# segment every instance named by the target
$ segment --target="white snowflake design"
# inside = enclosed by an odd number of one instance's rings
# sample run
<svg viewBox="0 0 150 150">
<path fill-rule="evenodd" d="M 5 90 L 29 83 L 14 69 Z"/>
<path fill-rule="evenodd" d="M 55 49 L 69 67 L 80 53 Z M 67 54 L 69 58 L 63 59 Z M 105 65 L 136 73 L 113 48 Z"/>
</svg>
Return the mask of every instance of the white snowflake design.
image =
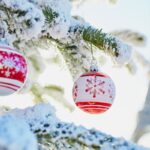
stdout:
<svg viewBox="0 0 150 150">
<path fill-rule="evenodd" d="M 19 56 L 15 54 L 13 54 L 10 52 L 1 52 L 0 57 L 0 67 L 1 71 L 0 73 L 6 76 L 7 77 L 11 77 L 9 76 L 14 75 L 18 73 L 18 72 L 22 72 L 22 74 L 24 77 L 26 73 L 26 69 L 24 60 Z"/>
<path fill-rule="evenodd" d="M 15 66 L 16 72 L 20 71 L 22 68 L 22 66 L 19 62 L 18 65 Z"/>
<path fill-rule="evenodd" d="M 8 77 L 9 77 L 11 73 L 10 72 L 8 69 L 5 73 L 5 76 Z"/>
<path fill-rule="evenodd" d="M 16 57 L 13 59 L 17 62 L 19 62 L 19 58 L 17 57 Z"/>
<path fill-rule="evenodd" d="M 109 95 L 110 93 L 109 98 L 111 98 L 111 101 L 114 95 L 112 94 L 114 93 L 113 89 L 114 89 L 112 85 L 114 84 L 109 84 L 108 94 L 109 92 Z"/>
<path fill-rule="evenodd" d="M 78 93 L 78 86 L 76 82 L 75 83 L 73 90 L 73 96 L 74 100 L 76 100 Z"/>
<path fill-rule="evenodd" d="M 14 62 L 13 58 L 5 58 L 3 61 L 4 67 L 9 68 L 13 68 L 15 66 L 15 62 Z"/>
</svg>

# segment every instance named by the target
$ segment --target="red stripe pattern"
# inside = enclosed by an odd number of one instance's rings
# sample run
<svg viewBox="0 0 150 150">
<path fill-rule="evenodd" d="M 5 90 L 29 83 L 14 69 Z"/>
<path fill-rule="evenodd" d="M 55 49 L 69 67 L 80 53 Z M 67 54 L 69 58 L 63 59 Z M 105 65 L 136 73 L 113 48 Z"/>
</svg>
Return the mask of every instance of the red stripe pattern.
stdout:
<svg viewBox="0 0 150 150">
<path fill-rule="evenodd" d="M 102 113 L 106 111 L 110 108 L 112 104 L 108 103 L 100 102 L 96 102 L 90 101 L 88 102 L 76 102 L 76 105 L 82 110 L 91 114 L 97 114 Z"/>
<path fill-rule="evenodd" d="M 102 73 L 98 72 L 89 72 L 87 73 L 86 73 L 82 75 L 81 76 L 81 77 L 92 76 L 96 76 L 105 77 L 109 77 L 109 76 L 101 72 Z"/>
<path fill-rule="evenodd" d="M 16 91 L 21 87 L 14 84 L 5 82 L 1 82 L 0 80 L 0 90 L 4 89 L 3 90 L 5 89 L 6 92 L 8 88 L 9 91 L 12 90 L 12 92 Z"/>
<path fill-rule="evenodd" d="M 5 82 L 1 82 L 0 80 L 0 84 L 4 84 L 10 86 L 17 87 L 15 88 L 19 88 L 21 87 L 14 84 Z"/>
<path fill-rule="evenodd" d="M 14 88 L 6 85 L 1 85 L 0 83 L 0 90 L 1 88 L 10 89 L 14 91 L 16 91 L 18 90 Z"/>
</svg>

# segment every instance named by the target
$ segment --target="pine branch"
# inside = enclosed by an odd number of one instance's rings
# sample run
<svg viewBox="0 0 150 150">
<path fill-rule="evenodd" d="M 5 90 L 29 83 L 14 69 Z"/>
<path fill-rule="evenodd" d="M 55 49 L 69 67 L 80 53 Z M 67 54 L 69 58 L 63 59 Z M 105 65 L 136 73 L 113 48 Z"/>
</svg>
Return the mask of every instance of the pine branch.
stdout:
<svg viewBox="0 0 150 150">
<path fill-rule="evenodd" d="M 101 30 L 93 28 L 92 26 L 87 27 L 86 22 L 84 25 L 70 26 L 67 34 L 68 34 L 67 38 L 69 37 L 72 42 L 73 43 L 64 43 L 64 40 L 62 43 L 61 39 L 57 39 L 58 42 L 62 44 L 68 44 L 68 47 L 72 47 L 72 45 L 78 49 L 80 49 L 79 44 L 79 42 L 84 40 L 86 46 L 86 42 L 87 42 L 94 45 L 99 49 L 102 50 L 111 56 L 116 58 L 115 60 L 119 63 L 124 64 L 126 61 L 127 63 L 129 58 L 130 60 L 131 47 L 123 43 L 116 38 L 112 36 L 109 34 L 102 32 L 102 28 Z M 46 17 L 51 16 L 51 11 L 50 14 L 47 13 Z M 52 36 L 51 38 L 53 38 Z M 81 41 L 78 41 L 79 40 Z"/>
<path fill-rule="evenodd" d="M 101 30 L 95 29 L 91 27 L 87 27 L 89 28 L 84 29 L 83 34 L 83 38 L 84 40 L 89 42 L 91 43 L 100 49 L 106 51 L 108 50 L 113 55 L 117 57 L 119 56 L 119 54 L 117 50 L 117 43 L 115 38 L 107 34 L 102 32 L 102 28 Z"/>
<path fill-rule="evenodd" d="M 1 114 L 0 119 L 0 150 L 33 150 L 37 150 L 37 141 L 35 136 L 30 130 L 29 126 L 25 121 L 10 114 L 11 115 L 6 115 L 2 116 Z"/>
<path fill-rule="evenodd" d="M 58 17 L 58 13 L 54 12 L 50 7 L 46 7 L 43 9 L 43 13 L 46 19 L 46 22 L 50 24 L 54 19 Z"/>
<path fill-rule="evenodd" d="M 137 124 L 132 136 L 132 140 L 135 142 L 138 142 L 140 139 L 141 138 L 146 134 L 150 132 L 149 125 L 150 127 L 150 119 L 149 121 L 150 113 L 150 108 L 149 110 L 150 104 L 150 79 L 149 82 L 147 94 L 145 101 L 144 106 L 138 113 Z M 149 64 L 150 66 L 150 63 Z"/>
<path fill-rule="evenodd" d="M 80 150 L 84 150 L 84 148 L 87 148 L 87 150 L 109 149 L 113 150 L 117 150 L 122 148 L 125 150 L 137 150 L 135 149 L 142 150 L 150 150 L 145 148 L 144 148 L 120 138 L 115 138 L 109 135 L 107 135 L 97 130 L 93 129 L 89 130 L 81 126 L 77 126 L 71 123 L 66 123 L 62 122 L 55 116 L 54 109 L 48 104 L 38 104 L 38 105 L 21 110 L 22 109 L 16 109 L 12 110 L 2 115 L 6 116 L 10 114 L 15 117 L 19 119 L 23 119 L 30 126 L 30 130 L 36 134 L 38 138 L 39 143 L 43 145 L 48 146 L 52 149 L 60 150 L 64 149 L 66 150 L 71 149 Z"/>
<path fill-rule="evenodd" d="M 126 45 L 114 37 L 113 37 L 108 34 L 102 32 L 102 30 L 95 29 L 91 26 L 87 27 L 87 23 L 81 24 L 80 21 L 74 19 L 69 16 L 64 16 L 67 14 L 62 12 L 57 12 L 50 7 L 51 6 L 47 6 L 41 9 L 46 21 L 44 27 L 40 25 L 41 29 L 41 32 L 40 30 L 38 31 L 41 37 L 46 35 L 49 38 L 56 40 L 65 45 L 69 45 L 70 46 L 74 45 L 78 47 L 79 43 L 80 42 L 84 40 L 86 45 L 86 42 L 89 42 L 94 45 L 101 50 L 105 51 L 108 54 L 116 58 L 115 60 L 119 63 L 123 64 L 123 63 L 127 62 L 130 57 L 130 47 Z M 27 26 L 25 29 L 19 29 L 22 30 L 28 29 L 27 32 L 28 34 L 28 30 L 34 31 L 33 30 L 33 25 L 31 24 L 36 21 L 37 23 L 43 19 L 41 18 L 33 17 L 33 19 L 25 20 L 23 20 L 24 24 L 25 22 Z M 26 32 L 25 35 L 25 39 L 23 35 L 21 34 L 23 36 L 18 35 L 18 34 L 17 30 L 21 27 L 17 27 L 17 23 L 16 25 L 16 29 L 15 30 L 13 29 L 19 38 L 24 39 L 24 40 L 29 40 L 29 37 L 33 38 L 36 35 L 30 35 L 30 36 L 26 36 Z M 73 19 L 75 23 L 76 21 L 76 24 L 71 24 L 71 23 Z M 16 10 L 14 11 L 19 12 L 20 12 L 20 10 L 15 8 Z M 27 9 L 25 16 L 29 13 Z M 58 30 L 57 34 L 56 32 L 55 34 L 55 25 L 56 27 L 56 31 Z M 63 31 L 65 28 L 66 27 L 66 31 Z M 37 37 L 39 37 L 38 33 L 37 32 Z M 40 23 L 41 25 L 44 23 Z M 64 24 L 64 26 L 61 25 Z M 36 12 L 36 7 L 35 10 Z"/>
<path fill-rule="evenodd" d="M 34 96 L 34 100 L 33 100 L 35 104 L 41 103 L 42 102 L 46 102 L 46 100 L 43 100 L 43 95 L 45 95 L 49 96 L 54 99 L 54 100 L 59 102 L 59 103 L 70 111 L 73 111 L 74 109 L 74 107 L 70 104 L 68 103 L 64 97 L 64 93 L 63 88 L 60 87 L 55 85 L 50 85 L 44 86 L 44 87 L 37 83 L 33 84 L 32 85 L 32 86 L 30 90 Z"/>
<path fill-rule="evenodd" d="M 140 33 L 129 30 L 123 30 L 119 31 L 115 31 L 111 32 L 111 34 L 121 39 L 126 42 L 128 42 L 135 45 L 136 46 L 145 46 L 146 41 L 146 37 Z"/>
<path fill-rule="evenodd" d="M 34 2 L 28 2 L 35 5 L 34 11 L 41 17 L 37 18 L 37 15 L 33 16 L 31 19 L 25 20 L 29 13 L 31 16 L 30 9 L 26 9 L 24 14 L 25 16 L 21 16 L 22 22 L 17 23 L 17 19 L 15 19 L 15 26 L 10 26 L 9 29 L 14 32 L 9 33 L 15 35 L 13 38 L 14 42 L 19 41 L 15 46 L 20 44 L 22 46 L 23 41 L 25 46 L 32 41 L 37 40 L 39 44 L 42 38 L 45 38 L 55 42 L 61 53 L 73 77 L 74 78 L 82 72 L 88 71 L 91 59 L 91 51 L 87 44 L 89 43 L 95 45 L 99 49 L 105 52 L 109 55 L 119 64 L 127 64 L 131 56 L 131 48 L 114 37 L 113 37 L 106 33 L 103 33 L 102 30 L 95 29 L 87 24 L 86 22 L 82 23 L 78 20 L 73 18 L 68 14 L 71 12 L 66 13 L 66 9 L 58 11 L 60 9 L 56 8 L 52 8 L 50 4 L 45 6 L 44 2 L 38 6 L 42 9 L 37 12 L 37 8 Z M 14 10 L 17 12 L 21 12 L 20 7 L 16 8 L 6 5 L 8 9 Z M 69 3 L 65 3 L 66 8 L 68 8 Z M 12 13 L 12 17 L 13 19 L 16 15 Z M 37 35 L 33 34 L 35 29 Z M 19 32 L 23 30 L 23 34 Z M 24 26 L 24 23 L 27 24 L 27 26 Z M 44 13 L 42 17 L 41 12 Z M 58 1 L 55 6 L 58 2 L 58 6 L 60 6 Z M 45 17 L 43 23 L 43 17 Z M 3 4 L 5 1 L 3 0 Z M 19 15 L 17 15 L 19 19 Z M 39 26 L 40 23 L 40 28 Z"/>
</svg>

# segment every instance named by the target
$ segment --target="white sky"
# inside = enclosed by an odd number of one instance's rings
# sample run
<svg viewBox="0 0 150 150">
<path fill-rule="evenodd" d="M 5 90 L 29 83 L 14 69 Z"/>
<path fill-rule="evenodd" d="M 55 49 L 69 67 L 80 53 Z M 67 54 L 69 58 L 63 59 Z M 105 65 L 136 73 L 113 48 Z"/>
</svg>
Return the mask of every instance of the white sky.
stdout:
<svg viewBox="0 0 150 150">
<path fill-rule="evenodd" d="M 77 109 L 72 113 L 66 112 L 65 110 L 63 114 L 61 108 L 58 114 L 62 118 L 67 121 L 73 121 L 77 123 L 77 124 L 81 124 L 89 128 L 94 127 L 102 131 L 115 136 L 124 137 L 127 139 L 130 139 L 136 124 L 136 117 L 137 113 L 142 107 L 146 94 L 148 82 L 145 72 L 142 71 L 142 68 L 140 68 L 135 76 L 128 73 L 127 69 L 123 68 L 119 69 L 113 67 L 108 64 L 101 68 L 106 73 L 110 75 L 114 81 L 116 85 L 116 98 L 114 104 L 110 110 L 104 114 L 93 116 L 84 113 Z M 141 48 L 141 52 L 150 60 L 150 52 L 147 50 L 150 50 L 150 0 L 122 0 L 118 1 L 117 5 L 109 5 L 101 0 L 101 2 L 97 2 L 98 0 L 85 4 L 78 9 L 73 11 L 85 18 L 90 23 L 98 28 L 103 28 L 105 32 L 109 32 L 118 29 L 129 29 L 143 33 L 147 38 L 147 48 Z M 64 69 L 59 69 L 55 66 L 50 66 L 50 68 L 44 73 L 40 79 L 40 82 L 45 83 L 49 82 L 57 84 L 65 87 L 65 94 L 68 101 L 73 104 L 72 96 L 72 85 L 73 83 L 69 74 Z M 0 97 L 0 104 L 8 105 L 14 107 L 25 107 L 32 104 L 30 96 L 23 96 L 14 94 L 15 95 L 4 98 Z M 144 144 L 150 147 L 150 137 L 146 139 L 140 144 Z M 48 75 L 51 74 L 51 77 Z"/>
</svg>

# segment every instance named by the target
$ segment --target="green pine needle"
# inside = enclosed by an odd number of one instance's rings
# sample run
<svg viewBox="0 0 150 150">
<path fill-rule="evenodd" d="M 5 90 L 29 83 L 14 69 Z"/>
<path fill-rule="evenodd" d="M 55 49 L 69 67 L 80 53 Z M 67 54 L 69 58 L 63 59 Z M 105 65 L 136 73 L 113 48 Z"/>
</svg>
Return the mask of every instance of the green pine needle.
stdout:
<svg viewBox="0 0 150 150">
<path fill-rule="evenodd" d="M 95 29 L 91 27 L 87 27 L 89 28 L 84 29 L 83 34 L 83 39 L 88 42 L 94 45 L 100 49 L 103 50 L 110 50 L 115 49 L 114 53 L 112 50 L 113 54 L 113 55 L 118 56 L 117 49 L 117 44 L 115 38 L 112 37 L 107 35 L 107 34 L 102 32 L 102 29 L 98 30 L 99 29 Z"/>
<path fill-rule="evenodd" d="M 45 9 L 43 11 L 44 17 L 45 15 L 46 21 L 47 23 L 51 23 L 54 19 L 58 17 L 58 13 L 54 12 L 51 8 L 47 7 L 45 7 Z"/>
</svg>

